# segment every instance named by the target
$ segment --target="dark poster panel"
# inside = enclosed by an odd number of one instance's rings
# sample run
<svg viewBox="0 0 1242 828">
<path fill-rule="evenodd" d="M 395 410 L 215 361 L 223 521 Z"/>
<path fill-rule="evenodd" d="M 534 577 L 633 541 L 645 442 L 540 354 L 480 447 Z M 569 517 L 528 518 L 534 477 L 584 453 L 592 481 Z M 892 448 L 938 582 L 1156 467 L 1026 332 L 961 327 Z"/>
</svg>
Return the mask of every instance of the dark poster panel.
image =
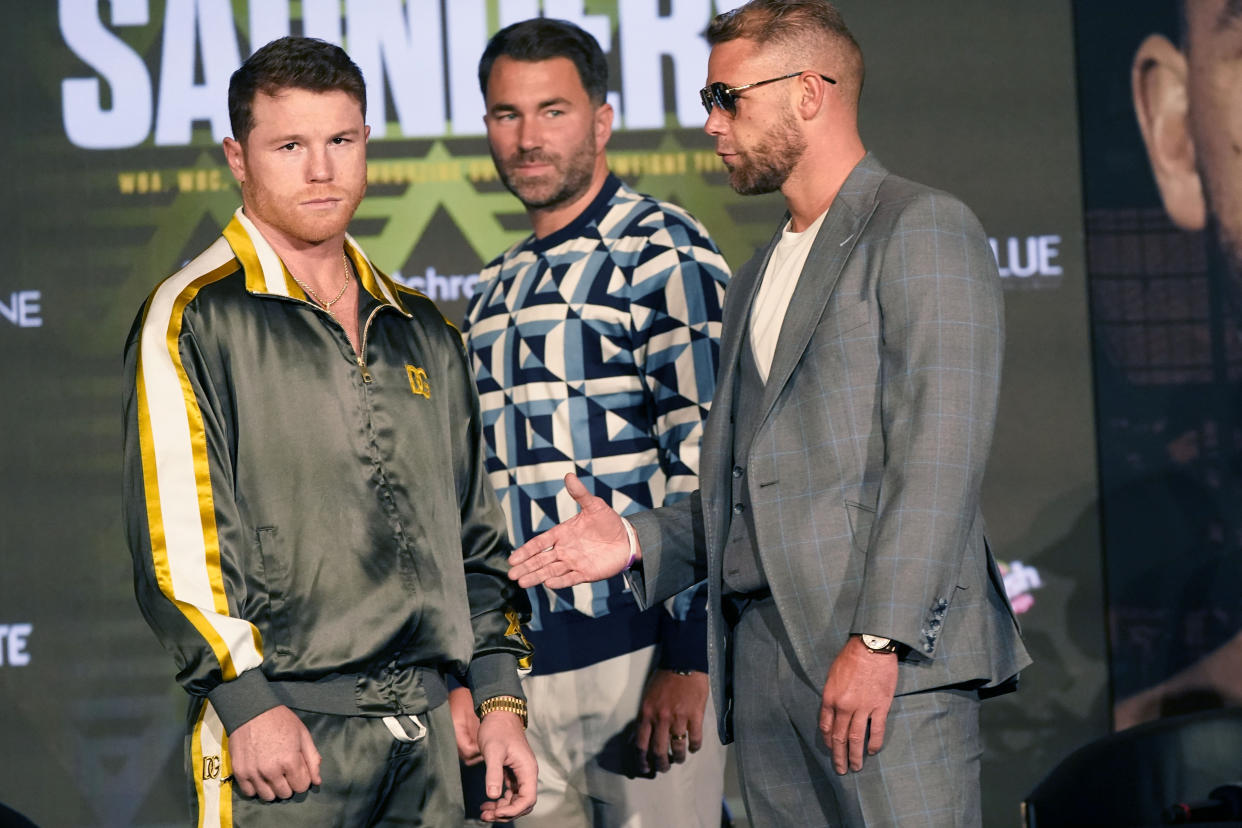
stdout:
<svg viewBox="0 0 1242 828">
<path fill-rule="evenodd" d="M 1075 3 L 1083 136 L 1089 278 L 1096 381 L 1102 512 L 1116 728 L 1186 711 L 1239 703 L 1242 693 L 1242 427 L 1242 342 L 1239 338 L 1239 224 L 1242 220 L 1242 70 L 1237 56 L 1242 46 L 1242 8 L 1225 0 L 1192 0 L 1184 20 L 1177 0 L 1088 2 Z"/>
<path fill-rule="evenodd" d="M 5 8 L 11 65 L 5 167 L 11 197 L 2 201 L 11 265 L 0 276 L 0 346 L 3 350 L 0 469 L 0 757 L 0 798 L 48 825 L 170 825 L 184 822 L 180 729 L 186 699 L 172 678 L 175 669 L 137 613 L 120 519 L 120 349 L 134 314 L 154 284 L 212 241 L 239 201 L 219 149 L 225 78 L 251 45 L 287 30 L 344 40 L 372 84 L 369 190 L 352 230 L 381 267 L 431 295 L 456 320 L 480 266 L 529 231 L 520 206 L 496 180 L 478 118 L 472 66 L 490 31 L 539 9 L 579 21 L 605 43 L 612 67 L 611 97 L 620 114 L 609 155 L 614 169 L 639 190 L 685 205 L 708 226 L 735 268 L 768 239 L 781 215 L 779 197 L 743 199 L 732 194 L 702 124 L 697 92 L 705 74 L 706 46 L 696 36 L 720 4 L 702 0 L 465 0 L 250 2 L 240 0 L 64 0 Z M 892 4 L 850 0 L 841 4 L 868 57 L 862 116 L 864 139 L 892 171 L 957 193 L 978 213 L 992 238 L 1006 289 L 1008 342 L 998 429 L 984 494 L 990 534 L 1037 663 L 1024 675 L 1022 691 L 985 705 L 985 824 L 1014 822 L 1018 800 L 1064 752 L 1107 728 L 1100 593 L 1070 6 L 1067 1 L 999 6 L 992 0 Z"/>
</svg>

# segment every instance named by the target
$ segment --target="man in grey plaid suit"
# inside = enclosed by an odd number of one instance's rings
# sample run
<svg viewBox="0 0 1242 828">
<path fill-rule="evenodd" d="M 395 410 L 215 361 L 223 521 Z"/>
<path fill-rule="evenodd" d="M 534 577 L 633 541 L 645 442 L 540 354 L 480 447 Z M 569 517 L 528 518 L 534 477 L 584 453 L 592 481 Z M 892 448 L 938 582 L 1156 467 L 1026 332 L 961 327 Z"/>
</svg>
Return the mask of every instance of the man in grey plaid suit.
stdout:
<svg viewBox="0 0 1242 828">
<path fill-rule="evenodd" d="M 579 515 L 514 551 L 511 574 L 525 587 L 542 581 L 559 588 L 627 569 L 638 602 L 652 605 L 705 576 L 709 582 L 709 671 L 723 738 L 734 738 L 748 813 L 756 826 L 966 826 L 979 824 L 979 698 L 1009 689 L 1028 659 L 985 536 L 979 494 L 996 411 L 1003 338 L 1003 305 L 995 261 L 978 220 L 954 197 L 890 174 L 862 146 L 856 119 L 863 74 L 861 51 L 835 8 L 824 0 L 754 0 L 710 25 L 706 127 L 738 193 L 783 192 L 790 213 L 769 246 L 739 271 L 726 293 L 717 396 L 703 438 L 699 493 L 684 502 L 622 520 L 570 475 L 566 487 L 583 508 Z"/>
</svg>

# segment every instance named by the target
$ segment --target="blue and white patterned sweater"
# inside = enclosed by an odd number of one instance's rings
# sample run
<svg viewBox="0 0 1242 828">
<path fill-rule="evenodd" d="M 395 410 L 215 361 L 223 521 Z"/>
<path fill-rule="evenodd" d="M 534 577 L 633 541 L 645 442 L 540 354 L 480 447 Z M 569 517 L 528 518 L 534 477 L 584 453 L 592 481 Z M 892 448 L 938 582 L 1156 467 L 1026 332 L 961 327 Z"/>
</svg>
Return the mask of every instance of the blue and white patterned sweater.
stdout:
<svg viewBox="0 0 1242 828">
<path fill-rule="evenodd" d="M 563 490 L 563 475 L 574 471 L 590 489 L 624 515 L 677 501 L 697 488 L 699 444 L 715 385 L 722 301 L 729 268 L 702 225 L 682 209 L 636 193 L 611 174 L 597 197 L 573 223 L 541 240 L 530 236 L 488 265 L 478 279 L 463 326 L 481 400 L 488 470 L 516 545 L 577 513 L 577 506 Z M 532 621 L 529 636 L 535 649 L 533 674 L 544 674 L 579 668 L 660 642 L 660 665 L 670 669 L 706 669 L 705 584 L 685 592 L 667 606 L 640 613 L 621 576 L 608 581 L 559 590 L 531 588 Z"/>
</svg>

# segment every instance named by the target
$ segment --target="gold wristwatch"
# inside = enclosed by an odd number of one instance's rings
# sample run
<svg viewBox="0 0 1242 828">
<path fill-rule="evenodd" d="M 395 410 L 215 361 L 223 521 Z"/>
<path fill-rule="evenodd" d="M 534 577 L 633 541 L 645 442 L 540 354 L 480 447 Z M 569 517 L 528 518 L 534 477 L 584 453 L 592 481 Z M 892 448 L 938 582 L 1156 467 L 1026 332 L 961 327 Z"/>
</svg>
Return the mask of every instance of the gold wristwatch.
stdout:
<svg viewBox="0 0 1242 828">
<path fill-rule="evenodd" d="M 492 712 L 502 711 L 516 714 L 520 717 L 524 730 L 527 726 L 528 720 L 527 706 L 525 700 L 509 695 L 501 695 L 486 700 L 476 708 L 476 713 L 480 719 Z"/>
</svg>

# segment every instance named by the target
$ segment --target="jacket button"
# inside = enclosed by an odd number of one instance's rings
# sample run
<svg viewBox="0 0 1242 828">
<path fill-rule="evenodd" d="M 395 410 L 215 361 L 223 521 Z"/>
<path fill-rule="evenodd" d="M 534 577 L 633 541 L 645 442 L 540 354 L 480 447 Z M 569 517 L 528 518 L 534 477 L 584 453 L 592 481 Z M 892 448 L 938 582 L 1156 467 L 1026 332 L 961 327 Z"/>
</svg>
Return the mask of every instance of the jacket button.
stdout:
<svg viewBox="0 0 1242 828">
<path fill-rule="evenodd" d="M 735 478 L 741 478 L 744 473 L 743 467 L 735 465 L 732 470 L 732 476 Z"/>
<path fill-rule="evenodd" d="M 740 503 L 736 503 L 733 507 L 733 513 L 738 515 L 742 514 L 745 510 L 744 504 Z"/>
</svg>

